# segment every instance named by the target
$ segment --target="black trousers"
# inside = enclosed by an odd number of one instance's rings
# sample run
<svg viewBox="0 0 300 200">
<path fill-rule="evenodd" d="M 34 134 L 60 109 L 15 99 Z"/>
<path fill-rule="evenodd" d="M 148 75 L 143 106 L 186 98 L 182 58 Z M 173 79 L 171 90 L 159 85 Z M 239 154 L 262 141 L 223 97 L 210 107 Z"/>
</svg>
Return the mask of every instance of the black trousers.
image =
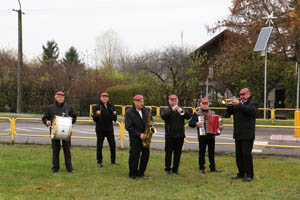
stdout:
<svg viewBox="0 0 300 200">
<path fill-rule="evenodd" d="M 129 161 L 129 176 L 139 176 L 144 175 L 145 171 L 146 171 L 147 165 L 149 159 L 150 153 L 150 148 L 144 148 L 142 144 L 142 140 L 139 138 L 134 137 L 130 137 L 130 142 Z"/>
<path fill-rule="evenodd" d="M 182 149 L 182 147 L 184 142 L 184 138 L 165 138 L 165 170 L 168 171 L 178 172 L 178 171 L 180 160 Z M 173 155 L 173 166 L 171 169 L 172 157 L 172 153 Z"/>
<path fill-rule="evenodd" d="M 236 162 L 238 170 L 238 175 L 242 177 L 246 176 L 249 177 L 253 178 L 254 176 L 253 164 L 252 153 L 253 146 L 254 140 L 235 140 L 236 156 Z"/>
<path fill-rule="evenodd" d="M 52 163 L 53 165 L 52 170 L 57 171 L 58 171 L 60 166 L 59 162 L 59 158 L 61 146 L 61 141 L 62 141 L 63 150 L 64 152 L 65 164 L 66 168 L 68 171 L 72 171 L 73 170 L 71 160 L 71 151 L 70 153 L 71 140 L 62 140 L 53 139 L 51 140 L 52 144 Z"/>
<path fill-rule="evenodd" d="M 103 143 L 106 136 L 107 139 L 109 144 L 111 156 L 111 163 L 114 163 L 116 160 L 116 144 L 114 135 L 113 131 L 98 131 L 97 133 L 96 131 L 97 139 L 97 161 L 98 163 L 102 163 L 103 158 L 102 151 Z"/>
<path fill-rule="evenodd" d="M 200 170 L 203 169 L 205 169 L 205 159 L 206 147 L 208 147 L 208 155 L 210 164 L 209 166 L 211 170 L 215 170 L 215 157 L 214 159 L 215 153 L 215 136 L 211 135 L 207 135 L 203 136 L 198 136 L 199 148 L 199 166 Z"/>
</svg>

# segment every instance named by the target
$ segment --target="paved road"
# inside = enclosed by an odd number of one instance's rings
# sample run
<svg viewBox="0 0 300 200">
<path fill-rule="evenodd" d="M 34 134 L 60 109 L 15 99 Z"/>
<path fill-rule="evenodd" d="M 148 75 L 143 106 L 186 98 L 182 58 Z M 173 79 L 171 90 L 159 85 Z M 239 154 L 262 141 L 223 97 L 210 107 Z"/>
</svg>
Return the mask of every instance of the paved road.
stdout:
<svg viewBox="0 0 300 200">
<path fill-rule="evenodd" d="M 288 141 L 275 141 L 270 139 L 271 135 L 294 135 L 294 129 L 268 128 L 256 128 L 256 137 L 255 144 L 283 145 L 292 146 L 300 146 L 300 142 Z M 95 139 L 72 139 L 72 145 L 94 146 L 96 145 L 94 125 L 93 123 L 76 123 L 73 127 L 73 136 L 90 137 Z M 42 124 L 41 121 L 20 121 L 22 120 L 16 122 L 16 133 L 19 134 L 44 135 L 45 136 L 49 135 L 49 129 Z M 263 154 L 297 155 L 300 155 L 300 149 L 290 148 L 281 148 L 267 147 L 255 146 L 253 150 L 254 153 Z M 15 136 L 15 143 L 50 143 L 50 139 L 46 137 L 35 137 L 19 136 Z M 225 127 L 222 135 L 216 137 L 216 143 L 233 143 L 234 141 L 232 138 L 232 127 Z M 187 141 L 192 142 L 197 142 L 196 130 L 191 128 L 186 128 L 186 137 Z M 234 145 L 216 145 L 216 152 L 234 152 Z M 10 131 L 10 123 L 4 120 L 0 120 L 0 134 L 9 133 Z M 164 141 L 164 128 L 161 126 L 156 126 L 157 131 L 156 135 L 153 136 L 153 140 L 157 140 Z M 189 150 L 198 151 L 198 145 L 185 143 L 185 150 Z M 160 149 L 164 149 L 164 143 L 159 143 L 153 142 L 151 144 L 151 148 Z M 11 136 L 0 136 L 0 142 L 11 142 Z M 115 135 L 117 138 L 120 134 L 120 129 L 118 125 L 115 125 Z M 124 145 L 127 149 L 129 146 L 129 142 L 125 141 Z M 117 141 L 117 146 L 120 147 L 120 140 Z M 128 134 L 126 130 L 125 135 L 128 139 Z M 107 145 L 107 142 L 104 143 Z"/>
</svg>

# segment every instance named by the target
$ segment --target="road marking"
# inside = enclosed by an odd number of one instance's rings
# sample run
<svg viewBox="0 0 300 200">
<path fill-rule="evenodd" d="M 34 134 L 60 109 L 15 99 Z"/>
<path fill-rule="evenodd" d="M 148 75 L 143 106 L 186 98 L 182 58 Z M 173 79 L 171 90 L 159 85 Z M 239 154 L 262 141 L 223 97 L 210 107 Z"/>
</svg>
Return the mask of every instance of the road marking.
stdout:
<svg viewBox="0 0 300 200">
<path fill-rule="evenodd" d="M 260 153 L 264 150 L 260 149 L 252 149 L 252 152 L 255 153 Z"/>
<path fill-rule="evenodd" d="M 257 148 L 257 146 L 251 150 L 253 151 L 251 152 L 258 153 L 262 153 L 264 148 L 266 147 L 262 146 L 258 146 Z M 254 144 L 265 145 L 266 145 L 270 142 L 266 141 L 254 141 Z"/>
<path fill-rule="evenodd" d="M 23 131 L 27 132 L 32 131 L 31 129 L 33 128 L 25 128 L 27 129 L 23 128 L 15 128 L 16 132 L 18 130 L 19 131 Z M 49 131 L 50 130 L 44 129 L 41 130 L 45 131 Z"/>
<path fill-rule="evenodd" d="M 28 130 L 42 130 L 43 131 L 48 130 L 49 132 L 49 127 L 41 128 L 37 128 L 31 127 L 33 128 L 28 128 Z"/>
<path fill-rule="evenodd" d="M 254 144 L 262 145 L 266 145 L 270 142 L 266 141 L 254 141 Z M 260 146 L 259 148 L 266 148 L 264 146 Z"/>
<path fill-rule="evenodd" d="M 96 134 L 93 130 L 92 132 L 90 131 L 86 131 L 76 130 L 71 131 L 74 133 L 78 133 L 89 134 L 95 135 Z"/>
</svg>

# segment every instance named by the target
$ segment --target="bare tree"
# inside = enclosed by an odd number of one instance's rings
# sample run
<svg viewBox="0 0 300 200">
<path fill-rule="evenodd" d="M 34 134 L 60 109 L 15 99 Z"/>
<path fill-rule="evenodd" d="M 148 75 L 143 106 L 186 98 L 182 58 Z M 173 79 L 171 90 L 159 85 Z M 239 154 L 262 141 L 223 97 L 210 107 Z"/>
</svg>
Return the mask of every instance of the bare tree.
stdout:
<svg viewBox="0 0 300 200">
<path fill-rule="evenodd" d="M 96 54 L 97 66 L 107 66 L 105 65 L 117 67 L 118 62 L 119 63 L 123 63 L 121 62 L 124 61 L 127 51 L 123 43 L 119 37 L 118 33 L 113 30 L 114 29 L 109 29 L 101 35 L 96 37 Z"/>
</svg>

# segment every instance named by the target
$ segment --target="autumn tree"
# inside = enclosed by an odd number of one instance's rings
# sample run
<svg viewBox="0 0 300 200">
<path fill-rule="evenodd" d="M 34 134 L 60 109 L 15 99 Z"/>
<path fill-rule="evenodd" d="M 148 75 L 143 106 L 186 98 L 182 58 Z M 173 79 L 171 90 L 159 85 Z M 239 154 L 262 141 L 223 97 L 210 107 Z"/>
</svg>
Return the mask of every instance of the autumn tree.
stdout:
<svg viewBox="0 0 300 200">
<path fill-rule="evenodd" d="M 181 101 L 185 101 L 187 103 L 191 103 L 192 99 L 199 98 L 199 78 L 201 73 L 199 69 L 199 66 L 204 64 L 207 59 L 204 55 L 200 55 L 197 57 L 192 57 L 192 53 L 193 49 L 189 47 L 168 46 L 160 50 L 155 50 L 142 53 L 138 55 L 133 56 L 132 60 L 130 61 L 130 65 L 135 74 L 139 73 L 141 71 L 151 74 L 160 82 L 160 90 L 162 94 L 163 94 L 161 98 L 166 102 L 167 96 L 172 93 L 174 93 L 178 95 Z"/>
<path fill-rule="evenodd" d="M 290 70 L 294 62 L 298 60 L 299 54 L 299 0 L 274 0 L 270 1 L 262 0 L 234 0 L 230 9 L 231 13 L 228 18 L 220 21 L 213 27 L 208 28 L 209 32 L 214 32 L 218 30 L 226 28 L 228 33 L 222 47 L 223 51 L 217 58 L 215 63 L 218 74 L 218 80 L 222 80 L 223 89 L 229 89 L 232 94 L 237 94 L 239 89 L 246 86 L 253 88 L 253 93 L 260 102 L 263 102 L 264 80 L 264 61 L 260 54 L 252 52 L 261 28 L 267 26 L 264 17 L 272 13 L 278 18 L 273 20 L 273 31 L 270 39 L 268 51 L 267 91 L 268 93 L 274 88 L 278 87 L 289 88 L 295 85 L 283 85 L 283 80 L 286 80 L 286 76 L 291 76 Z M 292 77 L 288 77 L 290 80 Z"/>
</svg>

